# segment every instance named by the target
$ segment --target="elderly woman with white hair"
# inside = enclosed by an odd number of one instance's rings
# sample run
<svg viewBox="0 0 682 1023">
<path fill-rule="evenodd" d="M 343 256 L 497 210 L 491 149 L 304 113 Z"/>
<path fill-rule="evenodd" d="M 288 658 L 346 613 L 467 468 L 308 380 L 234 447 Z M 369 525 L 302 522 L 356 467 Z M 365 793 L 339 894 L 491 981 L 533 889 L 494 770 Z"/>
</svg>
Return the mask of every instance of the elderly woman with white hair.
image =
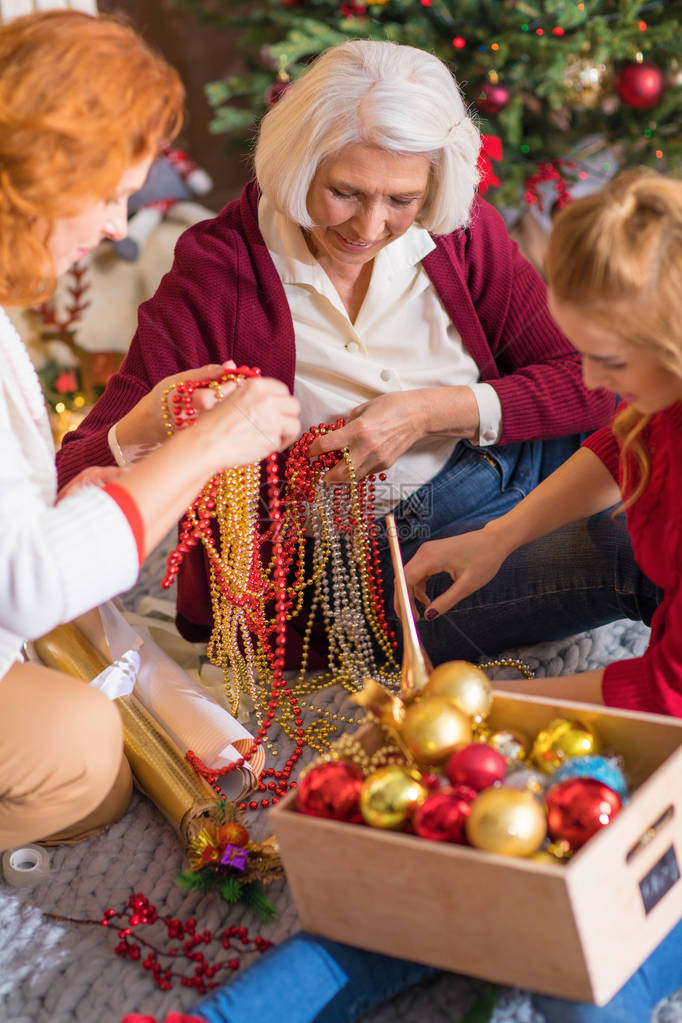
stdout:
<svg viewBox="0 0 682 1023">
<path fill-rule="evenodd" d="M 388 42 L 350 41 L 322 53 L 263 118 L 255 153 L 256 178 L 214 218 L 189 229 L 177 244 L 174 264 L 152 299 L 140 306 L 138 330 L 123 366 L 84 423 L 67 437 L 58 460 L 62 484 L 89 464 L 125 462 L 138 446 L 161 440 L 164 434 L 157 384 L 162 378 L 200 365 L 233 359 L 285 382 L 301 403 L 303 429 L 344 416 L 346 426 L 315 441 L 310 455 L 347 446 L 358 478 L 374 472 L 386 477 L 377 487 L 376 514 L 394 509 L 406 559 L 422 540 L 472 530 L 507 511 L 579 446 L 579 434 L 603 426 L 613 410 L 613 397 L 584 387 L 578 358 L 549 315 L 543 282 L 509 239 L 501 215 L 477 195 L 480 135 L 448 68 L 432 54 Z M 446 633 L 441 624 L 423 639 L 433 661 L 534 641 L 533 623 L 511 619 L 491 633 L 488 621 L 460 605 L 464 628 Z M 205 565 L 198 547 L 185 559 L 178 579 L 177 624 L 185 638 L 204 641 L 210 633 L 211 611 Z M 594 546 L 593 578 L 612 568 L 614 556 L 632 563 L 626 536 L 606 521 Z M 343 461 L 328 474 L 329 483 L 345 479 Z M 384 545 L 385 584 L 391 594 L 391 567 Z"/>
</svg>

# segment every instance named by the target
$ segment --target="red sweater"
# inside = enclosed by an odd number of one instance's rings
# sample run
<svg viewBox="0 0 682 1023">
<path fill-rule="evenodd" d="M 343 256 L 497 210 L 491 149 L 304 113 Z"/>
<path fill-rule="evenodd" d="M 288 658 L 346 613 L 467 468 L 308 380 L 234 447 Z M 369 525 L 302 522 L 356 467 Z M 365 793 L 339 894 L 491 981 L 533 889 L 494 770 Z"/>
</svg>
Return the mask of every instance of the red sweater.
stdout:
<svg viewBox="0 0 682 1023">
<path fill-rule="evenodd" d="M 636 560 L 642 571 L 664 591 L 664 597 L 652 619 L 649 647 L 643 656 L 615 662 L 606 668 L 603 679 L 603 694 L 606 705 L 682 717 L 682 474 L 679 454 L 682 449 L 682 402 L 655 414 L 642 435 L 651 456 L 651 476 L 642 495 L 626 511 L 628 527 Z M 600 457 L 621 486 L 620 444 L 607 426 L 584 443 Z M 628 465 L 629 478 L 633 478 L 632 458 Z"/>
<path fill-rule="evenodd" d="M 133 407 L 160 379 L 190 368 L 234 358 L 238 365 L 260 366 L 263 375 L 277 377 L 293 389 L 296 356 L 293 324 L 285 293 L 257 224 L 258 185 L 253 181 L 217 216 L 186 231 L 177 244 L 173 267 L 163 279 L 154 297 L 140 306 L 138 328 L 125 361 L 96 406 L 76 431 L 68 434 L 57 459 L 61 486 L 86 466 L 114 463 L 107 442 L 107 430 Z M 501 215 L 483 200 L 476 199 L 471 228 L 435 239 L 436 247 L 422 262 L 447 312 L 479 368 L 482 381 L 490 383 L 498 393 L 502 408 L 502 443 L 552 437 L 596 429 L 609 420 L 614 400 L 605 392 L 588 392 L 583 385 L 579 357 L 557 328 L 547 311 L 545 285 L 509 238 Z M 198 549 L 185 559 L 178 578 L 178 628 L 189 639 L 206 639 L 211 620 L 205 564 Z"/>
</svg>

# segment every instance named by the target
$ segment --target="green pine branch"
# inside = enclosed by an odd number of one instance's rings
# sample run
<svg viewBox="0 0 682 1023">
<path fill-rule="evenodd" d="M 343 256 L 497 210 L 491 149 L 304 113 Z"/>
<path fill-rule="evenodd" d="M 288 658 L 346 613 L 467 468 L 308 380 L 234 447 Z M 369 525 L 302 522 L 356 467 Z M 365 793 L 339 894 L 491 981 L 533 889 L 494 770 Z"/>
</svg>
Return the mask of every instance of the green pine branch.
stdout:
<svg viewBox="0 0 682 1023">
<path fill-rule="evenodd" d="M 359 0 L 255 0 L 245 6 L 242 0 L 173 0 L 196 14 L 236 31 L 245 70 L 205 86 L 214 114 L 211 130 L 237 140 L 250 139 L 266 108 L 265 93 L 282 72 L 296 79 L 319 52 L 349 38 L 384 39 L 419 47 L 435 53 L 452 68 L 472 109 L 490 75 L 509 90 L 509 103 L 496 115 L 478 111 L 482 132 L 501 137 L 504 154 L 494 168 L 503 186 L 486 194 L 496 204 L 518 206 L 526 178 L 536 172 L 539 163 L 569 158 L 586 137 L 602 137 L 604 150 L 617 146 L 625 164 L 645 164 L 677 174 L 682 162 L 682 63 L 678 51 L 681 24 L 678 5 L 659 0 L 585 0 L 580 8 L 575 0 L 433 0 L 394 0 L 366 5 Z M 618 100 L 614 79 L 623 63 L 639 58 L 655 62 L 667 76 L 667 88 L 658 104 L 648 110 L 633 109 Z M 589 83 L 596 73 L 601 84 Z"/>
</svg>

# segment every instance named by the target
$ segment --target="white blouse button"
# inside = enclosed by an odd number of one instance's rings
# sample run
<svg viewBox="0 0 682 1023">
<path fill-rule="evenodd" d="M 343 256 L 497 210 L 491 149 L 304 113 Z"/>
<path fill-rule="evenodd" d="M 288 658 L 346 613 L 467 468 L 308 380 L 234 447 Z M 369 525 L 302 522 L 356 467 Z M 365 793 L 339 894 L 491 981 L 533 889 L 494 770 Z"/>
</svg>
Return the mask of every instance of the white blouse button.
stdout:
<svg viewBox="0 0 682 1023">
<path fill-rule="evenodd" d="M 345 346 L 346 350 L 350 352 L 357 352 L 360 346 L 357 341 L 351 340 Z"/>
<path fill-rule="evenodd" d="M 385 368 L 380 372 L 380 376 L 383 381 L 387 382 L 394 379 L 395 375 L 394 371 L 390 369 Z"/>
</svg>

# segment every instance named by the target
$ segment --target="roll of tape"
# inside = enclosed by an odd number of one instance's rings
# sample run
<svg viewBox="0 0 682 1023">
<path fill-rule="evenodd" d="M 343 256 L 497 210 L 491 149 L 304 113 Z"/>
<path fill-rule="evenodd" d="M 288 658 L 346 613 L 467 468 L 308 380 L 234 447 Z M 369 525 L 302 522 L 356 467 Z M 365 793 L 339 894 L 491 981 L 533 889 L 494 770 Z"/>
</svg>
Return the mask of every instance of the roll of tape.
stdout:
<svg viewBox="0 0 682 1023">
<path fill-rule="evenodd" d="M 36 845 L 29 845 L 25 847 L 7 850 L 2 854 L 2 871 L 5 881 L 14 887 L 23 888 L 32 886 L 48 876 L 50 869 L 50 862 L 46 850 Z"/>
</svg>

